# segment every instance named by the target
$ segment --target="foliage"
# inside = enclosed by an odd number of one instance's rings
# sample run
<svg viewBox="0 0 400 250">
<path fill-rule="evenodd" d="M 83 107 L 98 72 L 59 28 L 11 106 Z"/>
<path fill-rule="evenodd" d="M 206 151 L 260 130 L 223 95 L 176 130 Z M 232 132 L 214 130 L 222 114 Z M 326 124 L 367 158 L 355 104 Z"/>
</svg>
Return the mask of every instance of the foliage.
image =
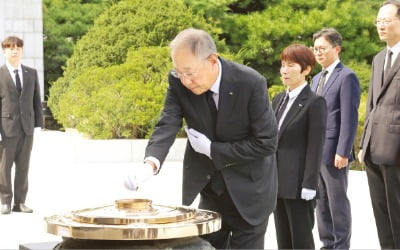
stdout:
<svg viewBox="0 0 400 250">
<path fill-rule="evenodd" d="M 361 91 L 362 92 L 366 93 L 368 90 L 370 82 L 371 66 L 371 65 L 366 63 L 365 61 L 363 62 L 358 62 L 353 60 L 346 64 L 346 66 L 352 69 L 356 74 L 358 78 L 360 83 Z"/>
<path fill-rule="evenodd" d="M 250 1 L 236 1 L 220 0 L 216 3 L 222 6 L 220 12 L 212 11 L 206 11 L 202 12 L 194 8 L 199 14 L 204 14 L 210 21 L 217 20 L 214 24 L 222 29 L 223 33 L 220 35 L 233 52 L 240 52 L 245 63 L 259 71 L 267 78 L 269 85 L 274 84 L 280 85 L 279 74 L 279 53 L 288 45 L 296 42 L 312 47 L 312 34 L 324 27 L 334 27 L 341 33 L 344 39 L 342 57 L 345 64 L 351 60 L 358 62 L 371 62 L 373 57 L 383 44 L 379 43 L 373 21 L 381 1 L 375 0 L 348 0 L 344 1 L 330 0 L 311 0 L 307 1 L 299 0 L 265 1 L 257 1 L 263 3 L 266 7 L 254 12 L 248 11 L 246 15 L 233 13 L 229 7 L 234 3 L 245 3 Z M 207 0 L 202 0 L 198 2 L 207 2 Z"/>
<path fill-rule="evenodd" d="M 91 67 L 106 67 L 123 63 L 125 61 L 128 49 L 146 46 L 162 46 L 167 44 L 178 32 L 184 28 L 192 26 L 203 28 L 208 27 L 203 20 L 195 16 L 182 4 L 178 1 L 134 0 L 126 0 L 114 5 L 96 19 L 95 24 L 79 41 L 75 47 L 73 55 L 67 62 L 67 66 L 64 72 L 64 76 L 56 81 L 52 86 L 50 90 L 49 106 L 57 120 L 67 120 L 60 116 L 59 100 L 68 90 L 70 82 Z"/>
<path fill-rule="evenodd" d="M 274 85 L 268 88 L 269 100 L 272 101 L 275 96 L 279 93 L 285 90 L 285 88 L 283 84 L 279 85 Z"/>
<path fill-rule="evenodd" d="M 112 4 L 101 0 L 43 0 L 44 48 L 44 60 L 45 72 L 44 76 L 45 88 L 46 91 L 45 96 L 47 96 L 47 91 L 50 83 L 62 76 L 63 68 L 67 59 L 71 56 L 75 43 L 79 40 L 81 36 L 85 34 L 88 28 L 92 26 L 94 18 L 99 15 L 108 4 Z"/>
<path fill-rule="evenodd" d="M 62 124 L 74 124 L 78 130 L 93 138 L 143 138 L 149 135 L 160 112 L 167 87 L 167 77 L 171 64 L 169 58 L 169 51 L 167 47 L 143 47 L 136 50 L 131 50 L 128 54 L 126 62 L 122 64 L 105 67 L 92 67 L 71 82 L 69 89 L 60 99 Z"/>
</svg>

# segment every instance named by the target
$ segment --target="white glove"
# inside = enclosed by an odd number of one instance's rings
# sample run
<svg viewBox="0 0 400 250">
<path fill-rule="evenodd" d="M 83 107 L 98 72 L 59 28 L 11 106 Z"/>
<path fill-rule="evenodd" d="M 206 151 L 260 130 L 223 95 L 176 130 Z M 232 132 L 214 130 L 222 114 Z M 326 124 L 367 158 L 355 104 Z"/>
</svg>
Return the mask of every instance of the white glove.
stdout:
<svg viewBox="0 0 400 250">
<path fill-rule="evenodd" d="M 203 154 L 207 156 L 211 159 L 210 150 L 211 152 L 211 141 L 203 134 L 199 132 L 194 129 L 185 127 L 185 130 L 187 134 L 190 143 L 193 149 L 198 153 L 199 153 Z"/>
<path fill-rule="evenodd" d="M 316 190 L 306 188 L 302 188 L 301 194 L 301 198 L 308 201 L 309 200 L 311 200 L 315 198 L 316 194 Z"/>
<path fill-rule="evenodd" d="M 2 137 L 0 133 L 0 141 L 2 141 Z"/>
<path fill-rule="evenodd" d="M 124 186 L 128 189 L 135 191 L 145 182 L 151 178 L 154 174 L 153 168 L 151 164 L 149 163 L 144 163 L 143 165 L 135 167 L 130 171 L 129 172 L 124 181 Z"/>
<path fill-rule="evenodd" d="M 42 130 L 42 128 L 40 127 L 35 127 L 34 130 L 34 135 L 36 136 L 40 134 Z"/>
</svg>

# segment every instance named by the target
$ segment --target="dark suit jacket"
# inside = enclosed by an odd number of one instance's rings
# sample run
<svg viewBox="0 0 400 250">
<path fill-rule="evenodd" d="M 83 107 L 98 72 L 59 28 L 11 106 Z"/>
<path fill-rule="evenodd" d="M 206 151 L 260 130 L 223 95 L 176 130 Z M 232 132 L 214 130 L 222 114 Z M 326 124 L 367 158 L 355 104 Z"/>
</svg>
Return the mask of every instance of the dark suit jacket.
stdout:
<svg viewBox="0 0 400 250">
<path fill-rule="evenodd" d="M 34 132 L 34 127 L 42 127 L 43 125 L 42 109 L 39 84 L 37 72 L 35 69 L 22 65 L 21 65 L 23 77 L 22 92 L 19 98 L 15 84 L 5 64 L 0 69 L 0 96 L 1 100 L 0 113 L 1 115 L 0 130 L 2 136 L 13 137 L 21 134 L 22 130 L 27 136 L 32 136 Z"/>
<path fill-rule="evenodd" d="M 193 128 L 207 136 L 212 141 L 211 148 L 212 162 L 207 156 L 195 152 L 188 141 L 185 152 L 183 164 L 183 205 L 190 205 L 197 195 L 207 184 L 216 171 L 221 171 L 227 189 L 233 201 L 239 212 L 246 221 L 253 225 L 259 224 L 266 219 L 270 212 L 275 208 L 277 191 L 277 174 L 275 156 L 277 141 L 277 127 L 275 118 L 268 100 L 265 78 L 251 68 L 220 58 L 222 66 L 222 71 L 215 138 L 213 138 L 211 118 L 205 95 L 195 95 L 181 84 L 179 80 L 169 75 L 169 86 L 162 114 L 150 139 L 146 151 L 146 156 L 153 156 L 163 162 L 182 124 L 182 117 L 186 122 L 188 127 Z"/>
<path fill-rule="evenodd" d="M 386 79 L 383 82 L 383 71 L 386 49 L 384 49 L 375 56 L 372 65 L 372 71 L 368 96 L 366 114 L 366 118 L 364 126 L 364 130 L 360 145 L 363 150 L 363 159 L 369 146 L 371 157 L 375 164 L 380 164 L 396 166 L 400 166 L 400 56 L 394 61 Z"/>
<path fill-rule="evenodd" d="M 286 199 L 300 199 L 301 189 L 306 188 L 317 190 L 324 142 L 325 138 L 327 110 L 324 98 L 313 93 L 308 84 L 301 92 L 290 108 L 282 123 L 279 133 L 277 156 L 278 174 L 278 197 Z M 285 96 L 285 91 L 278 94 L 273 100 L 272 105 L 276 111 Z"/>
<path fill-rule="evenodd" d="M 354 155 L 353 148 L 358 122 L 358 110 L 360 99 L 360 87 L 358 78 L 352 70 L 339 63 L 335 68 L 327 81 L 321 94 L 326 100 L 328 113 L 327 118 L 327 128 L 323 156 L 323 163 L 328 166 L 333 166 L 335 154 L 349 158 L 349 162 L 354 161 Z M 315 92 L 317 88 L 321 73 L 320 73 L 313 77 L 312 90 Z"/>
</svg>

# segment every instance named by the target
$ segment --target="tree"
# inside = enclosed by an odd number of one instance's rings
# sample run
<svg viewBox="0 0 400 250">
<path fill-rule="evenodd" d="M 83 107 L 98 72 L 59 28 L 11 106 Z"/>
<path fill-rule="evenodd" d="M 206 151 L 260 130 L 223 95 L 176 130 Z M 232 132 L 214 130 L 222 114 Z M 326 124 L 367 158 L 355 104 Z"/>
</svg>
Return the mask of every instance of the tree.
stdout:
<svg viewBox="0 0 400 250">
<path fill-rule="evenodd" d="M 63 68 L 67 59 L 71 56 L 75 43 L 87 32 L 88 28 L 92 26 L 94 18 L 104 11 L 105 7 L 112 4 L 112 1 L 96 0 L 43 0 L 44 41 L 44 62 L 45 72 L 44 76 L 45 88 L 45 97 L 47 97 L 49 87 L 49 83 L 53 82 L 62 76 Z"/>
<path fill-rule="evenodd" d="M 68 91 L 60 98 L 60 121 L 64 124 L 74 125 L 79 131 L 93 138 L 145 138 L 151 133 L 161 109 L 167 87 L 167 78 L 171 65 L 169 57 L 169 51 L 167 47 L 143 47 L 136 49 L 131 49 L 124 64 L 105 67 L 94 67 L 86 69 L 84 73 L 71 81 Z"/>
<path fill-rule="evenodd" d="M 88 108 L 84 105 L 91 105 L 91 112 L 98 112 L 93 107 L 93 103 L 89 104 L 84 98 L 73 99 L 74 95 L 81 95 L 83 90 L 76 85 L 88 85 L 93 87 L 98 85 L 101 79 L 89 74 L 97 74 L 104 76 L 102 69 L 106 69 L 109 74 L 113 73 L 107 69 L 117 69 L 112 67 L 126 63 L 128 51 L 133 51 L 140 48 L 156 46 L 164 47 L 174 38 L 179 31 L 189 27 L 194 27 L 204 29 L 215 35 L 219 32 L 207 24 L 203 18 L 196 15 L 179 0 L 160 1 L 154 0 L 125 0 L 112 6 L 96 19 L 94 25 L 77 43 L 72 56 L 68 60 L 63 77 L 54 82 L 50 90 L 49 105 L 56 119 L 66 127 L 76 127 L 82 129 L 88 120 L 79 115 L 79 110 Z M 87 99 L 94 98 L 99 101 L 96 108 L 100 110 L 103 105 L 101 98 L 96 98 L 96 88 L 86 94 Z M 108 133 L 107 136 L 125 137 L 146 135 L 147 131 L 139 133 L 134 133 L 130 135 L 125 134 Z M 216 43 L 222 53 L 227 50 L 222 40 Z M 109 86 L 116 86 L 113 82 L 121 80 L 117 78 L 107 78 Z M 136 63 L 140 64 L 140 57 L 135 57 Z M 131 75 L 132 81 L 136 78 Z M 153 55 L 148 59 L 154 59 Z M 136 72 L 140 75 L 144 72 Z M 112 87 L 108 91 L 113 92 Z M 169 61 L 169 56 L 165 59 Z M 151 91 L 146 94 L 151 95 Z M 87 81 L 80 80 L 87 79 Z"/>
<path fill-rule="evenodd" d="M 207 7 L 205 12 L 202 8 L 208 0 L 186 0 L 187 4 L 192 4 L 195 11 L 205 16 L 214 25 L 222 30 L 220 38 L 225 40 L 232 52 L 241 54 L 245 64 L 254 68 L 260 72 L 267 78 L 269 85 L 280 84 L 279 75 L 280 62 L 279 57 L 282 50 L 291 43 L 301 43 L 312 47 L 312 34 L 324 27 L 334 27 L 342 34 L 344 41 L 341 58 L 345 64 L 353 61 L 363 63 L 372 61 L 372 58 L 381 47 L 373 22 L 376 15 L 376 11 L 382 2 L 378 0 L 346 0 L 342 1 L 332 0 L 284 0 L 278 1 L 216 0 L 214 4 Z M 251 8 L 246 10 L 250 3 L 258 3 L 259 7 L 256 12 Z M 245 8 L 237 14 L 231 6 L 241 6 Z M 219 11 L 214 10 L 217 5 Z"/>
</svg>

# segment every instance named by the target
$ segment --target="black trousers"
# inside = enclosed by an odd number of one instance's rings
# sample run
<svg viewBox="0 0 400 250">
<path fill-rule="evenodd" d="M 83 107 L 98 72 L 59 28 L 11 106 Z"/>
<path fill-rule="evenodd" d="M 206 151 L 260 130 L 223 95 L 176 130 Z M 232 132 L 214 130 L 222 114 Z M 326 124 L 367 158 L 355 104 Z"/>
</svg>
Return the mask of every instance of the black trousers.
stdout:
<svg viewBox="0 0 400 250">
<path fill-rule="evenodd" d="M 367 153 L 365 157 L 365 162 L 367 166 L 367 175 L 371 199 L 380 245 L 382 249 L 400 249 L 400 166 L 394 166 L 374 164 L 370 158 L 369 153 Z"/>
<path fill-rule="evenodd" d="M 315 200 L 308 201 L 297 199 L 284 199 L 278 198 L 276 209 L 274 213 L 278 249 L 314 249 L 315 247 L 312 230 L 315 222 L 314 216 Z"/>
<path fill-rule="evenodd" d="M 23 134 L 15 137 L 3 137 L 0 143 L 0 184 L 1 204 L 11 204 L 13 196 L 11 173 L 12 166 L 15 162 L 14 191 L 14 203 L 24 203 L 25 201 L 28 190 L 28 180 L 29 164 L 33 141 L 33 136 L 27 136 Z"/>
<path fill-rule="evenodd" d="M 264 249 L 264 240 L 268 222 L 268 218 L 262 223 L 255 226 L 250 224 L 245 221 L 237 210 L 226 188 L 225 190 L 220 196 L 216 195 L 208 185 L 201 193 L 199 208 L 215 211 L 220 213 L 222 218 L 222 227 L 219 231 L 206 235 L 200 236 L 211 243 L 211 245 L 217 249 Z"/>
</svg>

